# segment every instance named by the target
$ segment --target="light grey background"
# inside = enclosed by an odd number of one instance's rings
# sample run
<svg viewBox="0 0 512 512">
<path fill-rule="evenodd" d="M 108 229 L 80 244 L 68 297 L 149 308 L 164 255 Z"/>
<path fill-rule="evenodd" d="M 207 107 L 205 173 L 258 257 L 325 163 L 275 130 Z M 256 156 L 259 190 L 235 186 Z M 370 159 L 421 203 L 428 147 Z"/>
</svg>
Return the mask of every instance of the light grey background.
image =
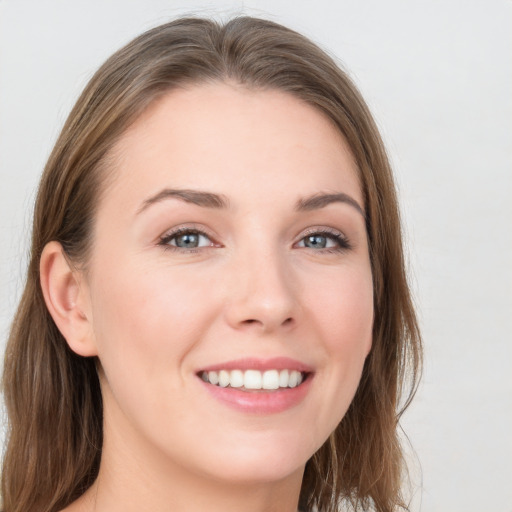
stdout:
<svg viewBox="0 0 512 512">
<path fill-rule="evenodd" d="M 339 57 L 366 97 L 381 128 L 396 171 L 406 229 L 411 278 L 425 339 L 426 367 L 418 398 L 402 421 L 417 456 L 409 449 L 414 490 L 412 510 L 428 512 L 512 512 L 512 113 L 512 2 L 508 0 L 433 0 L 303 1 L 268 0 L 209 2 L 158 0 L 31 0 L 0 0 L 0 349 L 3 345 L 23 282 L 32 204 L 38 177 L 69 109 L 92 73 L 110 53 L 146 29 L 184 13 L 216 14 L 221 17 L 243 13 L 265 16 L 299 30 Z"/>
</svg>

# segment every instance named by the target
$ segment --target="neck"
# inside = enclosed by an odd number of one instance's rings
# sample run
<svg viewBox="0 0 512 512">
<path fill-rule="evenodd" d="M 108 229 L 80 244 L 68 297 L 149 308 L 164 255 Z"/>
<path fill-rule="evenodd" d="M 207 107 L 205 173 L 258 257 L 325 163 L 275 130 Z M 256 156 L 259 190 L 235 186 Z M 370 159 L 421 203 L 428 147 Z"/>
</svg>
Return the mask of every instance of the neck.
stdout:
<svg viewBox="0 0 512 512">
<path fill-rule="evenodd" d="M 223 484 L 219 482 L 200 482 L 168 481 L 166 486 L 158 486 L 153 482 L 151 486 L 147 486 L 144 478 L 135 485 L 127 489 L 122 481 L 114 482 L 100 473 L 99 478 L 83 498 L 83 512 L 140 512 L 140 510 L 151 510 L 155 512 L 203 512 L 207 510 L 211 512 L 287 512 L 296 512 L 298 505 L 298 493 L 300 487 L 278 482 L 273 485 L 259 485 Z"/>
<path fill-rule="evenodd" d="M 212 475 L 193 472 L 166 459 L 162 454 L 148 446 L 141 446 L 140 441 L 126 434 L 118 435 L 105 429 L 102 459 L 98 478 L 86 494 L 65 512 L 140 512 L 140 510 L 150 510 L 154 512 L 202 512 L 206 509 L 210 512 L 297 512 L 299 496 L 304 467 L 278 481 L 227 481 Z"/>
</svg>

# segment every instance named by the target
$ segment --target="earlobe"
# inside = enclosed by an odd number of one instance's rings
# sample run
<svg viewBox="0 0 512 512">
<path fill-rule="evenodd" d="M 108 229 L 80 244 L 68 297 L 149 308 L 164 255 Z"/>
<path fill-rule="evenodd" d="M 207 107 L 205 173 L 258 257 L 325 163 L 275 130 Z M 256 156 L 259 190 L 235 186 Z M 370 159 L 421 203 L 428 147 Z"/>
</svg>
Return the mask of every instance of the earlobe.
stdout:
<svg viewBox="0 0 512 512">
<path fill-rule="evenodd" d="M 89 311 L 89 303 L 82 274 L 71 267 L 60 244 L 53 240 L 45 246 L 40 259 L 40 281 L 45 303 L 55 323 L 71 349 L 78 354 L 84 356 L 93 356 L 97 354 Z"/>
</svg>

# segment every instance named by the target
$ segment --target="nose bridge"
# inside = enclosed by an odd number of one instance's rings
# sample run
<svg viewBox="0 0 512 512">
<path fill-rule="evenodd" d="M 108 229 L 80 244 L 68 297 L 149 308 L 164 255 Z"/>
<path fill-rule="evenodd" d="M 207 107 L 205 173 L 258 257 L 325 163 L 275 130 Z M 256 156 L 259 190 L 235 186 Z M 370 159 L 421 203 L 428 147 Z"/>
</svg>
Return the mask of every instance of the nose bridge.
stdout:
<svg viewBox="0 0 512 512">
<path fill-rule="evenodd" d="M 286 255 L 278 248 L 267 242 L 257 247 L 252 245 L 244 250 L 240 250 L 233 264 L 229 297 L 227 303 L 227 312 L 228 322 L 235 328 L 246 327 L 250 325 L 263 331 L 270 331 L 285 325 L 290 325 L 296 321 L 297 311 L 298 306 L 296 288 L 291 269 L 287 263 Z"/>
</svg>

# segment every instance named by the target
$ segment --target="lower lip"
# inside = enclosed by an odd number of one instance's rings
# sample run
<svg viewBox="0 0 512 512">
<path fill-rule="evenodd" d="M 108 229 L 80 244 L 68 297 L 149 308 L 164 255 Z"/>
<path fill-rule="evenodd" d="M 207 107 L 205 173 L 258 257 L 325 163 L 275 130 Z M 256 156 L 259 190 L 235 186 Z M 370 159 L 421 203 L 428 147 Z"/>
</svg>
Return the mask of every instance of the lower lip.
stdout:
<svg viewBox="0 0 512 512">
<path fill-rule="evenodd" d="M 272 414 L 282 412 L 299 404 L 306 396 L 310 388 L 313 376 L 311 373 L 299 386 L 292 388 L 284 388 L 272 391 L 268 390 L 244 391 L 236 388 L 216 386 L 200 380 L 205 389 L 216 399 L 232 408 L 246 413 L 263 414 Z"/>
</svg>

